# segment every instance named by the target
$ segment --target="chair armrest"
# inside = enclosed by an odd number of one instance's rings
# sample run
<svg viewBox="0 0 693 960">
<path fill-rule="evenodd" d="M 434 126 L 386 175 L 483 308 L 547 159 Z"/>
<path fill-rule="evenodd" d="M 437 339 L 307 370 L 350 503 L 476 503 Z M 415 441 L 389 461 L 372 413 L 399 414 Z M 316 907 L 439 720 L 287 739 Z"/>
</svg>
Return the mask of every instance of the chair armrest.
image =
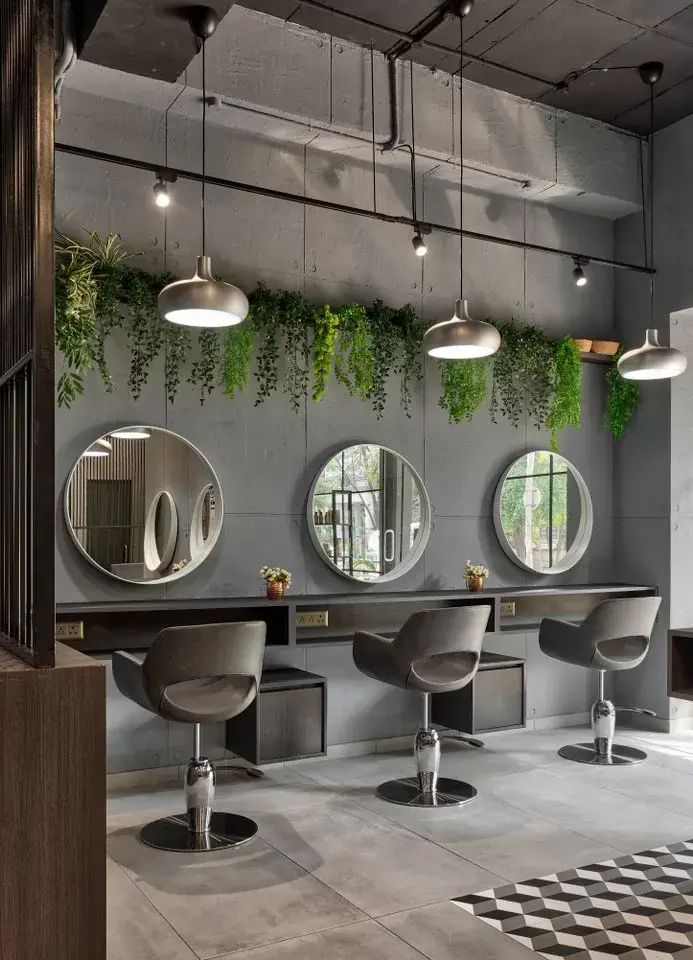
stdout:
<svg viewBox="0 0 693 960">
<path fill-rule="evenodd" d="M 112 659 L 112 667 L 114 680 L 119 691 L 125 696 L 151 712 L 157 713 L 147 695 L 144 681 L 143 658 L 122 650 L 113 652 Z"/>
<path fill-rule="evenodd" d="M 403 670 L 397 660 L 395 653 L 395 646 L 393 640 L 369 632 L 359 631 L 354 635 L 353 650 L 354 663 L 361 672 L 373 678 L 389 684 L 406 687 L 408 668 Z"/>
</svg>

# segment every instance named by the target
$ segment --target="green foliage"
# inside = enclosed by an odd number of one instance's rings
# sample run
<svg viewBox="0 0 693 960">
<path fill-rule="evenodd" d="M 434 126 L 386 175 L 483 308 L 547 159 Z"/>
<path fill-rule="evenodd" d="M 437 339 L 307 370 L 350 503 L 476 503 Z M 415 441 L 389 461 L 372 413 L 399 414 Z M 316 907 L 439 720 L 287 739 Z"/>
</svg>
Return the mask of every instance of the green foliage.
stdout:
<svg viewBox="0 0 693 960">
<path fill-rule="evenodd" d="M 233 400 L 238 392 L 245 392 L 248 386 L 250 369 L 250 362 L 253 344 L 253 330 L 250 323 L 242 323 L 228 328 L 225 339 L 221 365 L 221 378 L 226 396 Z"/>
<path fill-rule="evenodd" d="M 626 430 L 640 402 L 640 391 L 636 382 L 621 377 L 617 368 L 617 363 L 624 351 L 622 346 L 614 358 L 614 362 L 608 366 L 606 377 L 609 388 L 609 392 L 604 413 L 604 424 L 610 431 L 614 439 L 621 437 Z"/>
<path fill-rule="evenodd" d="M 310 353 L 309 331 L 312 311 L 301 294 L 297 292 L 282 291 L 278 295 L 277 302 L 279 314 L 279 320 L 283 333 L 285 353 L 287 360 L 287 368 L 284 386 L 284 391 L 288 394 L 290 406 L 293 412 L 297 413 L 302 409 L 307 397 L 310 377 L 309 363 Z"/>
<path fill-rule="evenodd" d="M 554 381 L 554 345 L 542 329 L 535 326 L 524 326 L 511 321 L 500 326 L 501 346 L 493 361 L 493 384 L 491 400 L 491 419 L 495 423 L 500 413 L 518 427 L 524 413 L 531 417 L 537 427 L 542 428 L 546 423 L 553 395 Z"/>
<path fill-rule="evenodd" d="M 180 381 L 180 369 L 190 353 L 192 345 L 192 336 L 190 330 L 186 327 L 171 323 L 166 323 L 164 332 L 165 352 L 164 368 L 165 384 L 168 401 L 173 404 Z"/>
<path fill-rule="evenodd" d="M 373 356 L 370 346 L 370 336 L 366 309 L 362 305 L 350 304 L 335 309 L 339 319 L 339 335 L 335 363 L 336 378 L 345 386 L 350 394 L 364 401 L 368 399 L 373 386 Z"/>
<path fill-rule="evenodd" d="M 191 373 L 188 379 L 188 383 L 200 387 L 200 404 L 203 405 L 205 400 L 213 391 L 217 383 L 217 373 L 219 365 L 219 332 L 217 328 L 202 329 L 198 336 L 199 353 L 197 360 L 193 361 Z"/>
<path fill-rule="evenodd" d="M 469 360 L 439 361 L 442 393 L 437 405 L 447 412 L 449 423 L 457 424 L 464 420 L 469 421 L 484 402 L 487 392 L 487 380 L 490 363 L 487 358 Z"/>
<path fill-rule="evenodd" d="M 395 312 L 393 319 L 400 332 L 401 343 L 400 348 L 401 352 L 397 372 L 400 377 L 400 404 L 406 416 L 410 418 L 413 399 L 412 390 L 412 381 L 421 382 L 423 378 L 422 351 L 421 347 L 424 331 L 412 305 L 408 304 Z"/>
<path fill-rule="evenodd" d="M 313 349 L 313 386 L 312 399 L 319 402 L 324 394 L 330 374 L 332 370 L 340 319 L 338 314 L 334 313 L 329 306 L 326 305 L 313 311 L 314 332 Z"/>
<path fill-rule="evenodd" d="M 554 344 L 554 364 L 555 378 L 553 399 L 547 418 L 547 425 L 551 434 L 551 450 L 558 451 L 558 435 L 566 426 L 581 427 L 582 365 L 579 351 L 572 337 L 565 337 Z"/>
<path fill-rule="evenodd" d="M 371 342 L 370 346 L 373 359 L 372 382 L 368 395 L 377 419 L 382 419 L 387 399 L 387 386 L 389 375 L 397 370 L 398 360 L 399 336 L 393 321 L 395 311 L 378 298 L 366 312 L 370 331 Z"/>
<path fill-rule="evenodd" d="M 250 310 L 246 321 L 251 326 L 257 342 L 255 375 L 257 383 L 257 395 L 255 406 L 259 405 L 277 389 L 279 374 L 278 368 L 279 356 L 278 336 L 279 332 L 279 296 L 261 284 L 249 296 Z"/>
</svg>

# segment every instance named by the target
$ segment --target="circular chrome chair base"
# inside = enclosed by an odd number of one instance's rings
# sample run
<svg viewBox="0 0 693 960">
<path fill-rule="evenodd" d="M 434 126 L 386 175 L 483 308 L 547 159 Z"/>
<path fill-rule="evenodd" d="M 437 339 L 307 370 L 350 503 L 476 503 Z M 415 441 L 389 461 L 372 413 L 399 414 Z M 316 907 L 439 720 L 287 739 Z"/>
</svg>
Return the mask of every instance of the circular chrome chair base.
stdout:
<svg viewBox="0 0 693 960">
<path fill-rule="evenodd" d="M 590 742 L 564 746 L 558 750 L 558 754 L 563 758 L 573 761 L 597 765 L 624 765 L 638 763 L 644 761 L 647 755 L 643 750 L 615 743 L 612 745 L 611 756 L 600 756 L 595 752 L 594 744 Z"/>
<path fill-rule="evenodd" d="M 257 832 L 257 824 L 248 818 L 234 814 L 220 812 L 212 814 L 210 829 L 207 834 L 195 834 L 188 830 L 187 815 L 172 816 L 154 821 L 144 826 L 139 835 L 143 843 L 161 850 L 176 852 L 208 852 L 240 845 L 250 840 Z"/>
<path fill-rule="evenodd" d="M 416 807 L 451 806 L 461 805 L 470 801 L 478 794 L 476 788 L 467 783 L 453 779 L 439 778 L 437 782 L 437 789 L 435 793 L 425 793 L 420 791 L 418 777 L 387 781 L 377 787 L 377 795 L 382 799 L 392 803 Z"/>
</svg>

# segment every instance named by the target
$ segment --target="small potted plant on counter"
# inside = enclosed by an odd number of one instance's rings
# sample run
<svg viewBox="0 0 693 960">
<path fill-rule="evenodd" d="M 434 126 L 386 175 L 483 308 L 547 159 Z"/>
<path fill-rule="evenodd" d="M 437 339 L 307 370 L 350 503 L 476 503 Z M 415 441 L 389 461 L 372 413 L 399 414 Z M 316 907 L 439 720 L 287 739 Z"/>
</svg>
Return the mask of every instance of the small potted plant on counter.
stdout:
<svg viewBox="0 0 693 960">
<path fill-rule="evenodd" d="M 485 579 L 488 575 L 489 571 L 484 565 L 468 561 L 465 565 L 464 572 L 466 583 L 468 590 L 475 592 L 479 591 L 483 589 Z"/>
<path fill-rule="evenodd" d="M 292 576 L 291 572 L 283 568 L 274 566 L 263 566 L 260 570 L 260 575 L 265 580 L 267 598 L 277 600 L 282 599 L 286 590 L 290 588 L 292 580 Z"/>
</svg>

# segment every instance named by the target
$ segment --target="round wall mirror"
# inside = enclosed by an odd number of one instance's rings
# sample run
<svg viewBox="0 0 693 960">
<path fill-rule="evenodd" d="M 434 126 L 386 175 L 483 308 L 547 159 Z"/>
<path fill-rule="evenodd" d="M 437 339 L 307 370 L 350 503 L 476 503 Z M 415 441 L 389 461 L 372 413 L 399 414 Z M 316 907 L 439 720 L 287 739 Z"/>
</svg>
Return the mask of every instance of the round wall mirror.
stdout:
<svg viewBox="0 0 693 960">
<path fill-rule="evenodd" d="M 560 574 L 573 567 L 585 553 L 591 537 L 593 521 L 592 503 L 588 488 L 582 476 L 570 462 L 557 453 L 540 450 L 525 454 L 513 462 L 504 472 L 496 489 L 494 501 L 494 523 L 499 542 L 510 559 L 523 569 L 540 574 Z"/>
<path fill-rule="evenodd" d="M 74 465 L 66 483 L 64 505 L 67 527 L 76 546 L 86 559 L 105 574 L 127 583 L 148 584 L 168 582 L 183 577 L 201 564 L 212 550 L 219 536 L 223 520 L 222 494 L 217 476 L 209 462 L 193 444 L 171 431 L 151 426 L 119 427 L 92 441 Z"/>
<path fill-rule="evenodd" d="M 410 570 L 423 554 L 430 534 L 430 503 L 422 480 L 410 464 L 396 452 L 378 445 L 362 443 L 341 450 L 326 462 L 313 482 L 308 496 L 307 517 L 311 538 L 321 558 L 331 569 L 350 580 L 377 583 L 395 579 Z"/>
</svg>

